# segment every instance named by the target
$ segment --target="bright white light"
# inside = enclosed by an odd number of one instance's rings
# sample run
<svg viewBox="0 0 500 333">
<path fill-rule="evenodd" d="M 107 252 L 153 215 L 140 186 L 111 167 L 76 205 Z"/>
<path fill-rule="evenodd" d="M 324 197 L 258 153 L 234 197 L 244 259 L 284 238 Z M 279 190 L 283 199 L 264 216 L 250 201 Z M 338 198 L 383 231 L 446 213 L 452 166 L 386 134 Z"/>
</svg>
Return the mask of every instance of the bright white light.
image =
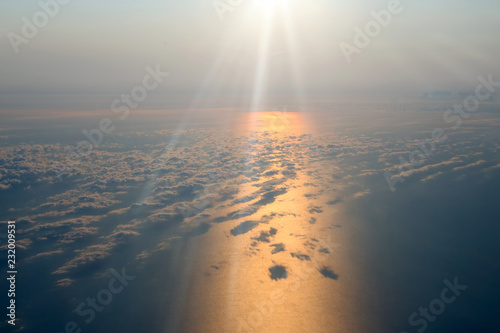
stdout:
<svg viewBox="0 0 500 333">
<path fill-rule="evenodd" d="M 289 3 L 291 1 L 289 0 L 254 0 L 254 2 L 257 8 L 264 11 L 269 12 L 279 7 Z"/>
</svg>

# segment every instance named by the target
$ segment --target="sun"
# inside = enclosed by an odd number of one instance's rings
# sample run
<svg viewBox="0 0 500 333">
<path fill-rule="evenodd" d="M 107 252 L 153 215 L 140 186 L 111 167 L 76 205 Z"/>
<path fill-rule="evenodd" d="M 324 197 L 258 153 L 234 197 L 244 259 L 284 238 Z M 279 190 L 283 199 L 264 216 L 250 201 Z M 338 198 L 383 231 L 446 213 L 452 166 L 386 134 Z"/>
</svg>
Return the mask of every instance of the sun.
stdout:
<svg viewBox="0 0 500 333">
<path fill-rule="evenodd" d="M 254 0 L 254 3 L 256 7 L 260 10 L 267 12 L 271 12 L 280 7 L 282 7 L 286 5 L 291 1 L 289 0 Z"/>
</svg>

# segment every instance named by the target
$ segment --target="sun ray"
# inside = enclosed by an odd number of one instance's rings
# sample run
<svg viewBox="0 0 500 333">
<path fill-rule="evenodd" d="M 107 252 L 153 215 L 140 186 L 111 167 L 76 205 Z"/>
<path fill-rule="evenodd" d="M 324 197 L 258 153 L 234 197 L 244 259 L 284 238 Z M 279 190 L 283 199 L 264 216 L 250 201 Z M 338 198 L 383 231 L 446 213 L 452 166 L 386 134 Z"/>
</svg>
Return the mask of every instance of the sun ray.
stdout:
<svg viewBox="0 0 500 333">
<path fill-rule="evenodd" d="M 286 2 L 282 4 L 282 9 L 283 26 L 285 33 L 286 43 L 287 49 L 291 59 L 291 69 L 293 76 L 294 88 L 299 100 L 300 109 L 303 110 L 305 107 L 305 102 L 303 86 L 303 80 L 301 68 L 301 61 L 299 53 L 300 46 L 296 38 L 295 39 L 296 34 L 292 16 L 293 15 L 290 8 L 290 3 Z"/>
<path fill-rule="evenodd" d="M 272 27 L 274 12 L 274 10 L 270 10 L 265 12 L 265 19 L 264 26 L 261 33 L 256 66 L 256 72 L 254 80 L 253 93 L 252 98 L 251 111 L 254 112 L 258 111 L 261 106 L 263 97 L 267 84 L 266 79 L 267 79 L 270 49 L 270 42 L 272 34 Z"/>
</svg>

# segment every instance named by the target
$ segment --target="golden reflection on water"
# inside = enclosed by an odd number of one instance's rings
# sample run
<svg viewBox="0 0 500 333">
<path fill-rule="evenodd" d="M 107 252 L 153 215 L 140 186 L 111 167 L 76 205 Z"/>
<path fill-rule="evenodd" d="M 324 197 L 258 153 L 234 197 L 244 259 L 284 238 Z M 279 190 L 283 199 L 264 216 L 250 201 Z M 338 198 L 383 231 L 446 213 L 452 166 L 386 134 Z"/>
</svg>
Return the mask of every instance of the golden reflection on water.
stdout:
<svg viewBox="0 0 500 333">
<path fill-rule="evenodd" d="M 276 138 L 278 138 L 283 135 L 298 135 L 306 133 L 309 128 L 310 130 L 310 122 L 305 113 L 278 111 L 269 111 L 267 112 L 262 112 L 248 113 L 243 116 L 240 126 L 245 128 L 248 132 L 257 133 L 267 131 L 273 133 Z"/>
<path fill-rule="evenodd" d="M 193 265 L 181 328 L 182 332 L 366 332 L 363 328 L 360 292 L 359 273 L 351 258 L 355 240 L 337 207 L 326 204 L 331 198 L 330 192 L 323 190 L 331 180 L 309 163 L 310 148 L 301 144 L 301 135 L 312 134 L 313 127 L 307 117 L 300 113 L 263 112 L 242 115 L 236 122 L 240 126 L 237 130 L 238 134 L 258 139 L 256 144 L 247 153 L 249 166 L 264 161 L 269 174 L 240 184 L 238 198 L 248 198 L 259 188 L 269 186 L 274 195 L 267 204 L 260 205 L 254 214 L 214 224 L 208 234 L 198 237 L 198 254 Z M 243 211 L 264 196 L 260 195 L 256 200 L 241 203 L 231 207 L 214 207 L 209 213 L 214 220 L 236 211 Z M 241 233 L 235 233 L 235 228 L 244 224 Z M 277 273 L 272 277 L 270 269 L 276 266 Z M 286 268 L 286 276 L 279 268 Z"/>
</svg>

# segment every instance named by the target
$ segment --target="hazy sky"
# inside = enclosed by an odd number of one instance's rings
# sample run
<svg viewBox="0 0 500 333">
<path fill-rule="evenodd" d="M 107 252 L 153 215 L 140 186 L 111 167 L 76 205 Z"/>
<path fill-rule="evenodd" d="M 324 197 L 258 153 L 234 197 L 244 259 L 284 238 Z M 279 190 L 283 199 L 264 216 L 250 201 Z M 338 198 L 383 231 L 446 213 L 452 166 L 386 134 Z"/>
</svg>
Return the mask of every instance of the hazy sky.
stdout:
<svg viewBox="0 0 500 333">
<path fill-rule="evenodd" d="M 22 37 L 23 17 L 31 18 L 41 9 L 37 1 L 1 1 L 0 6 L 0 93 L 48 92 L 53 93 L 90 93 L 125 92 L 141 82 L 145 74 L 145 67 L 158 65 L 172 74 L 156 92 L 218 92 L 231 91 L 248 93 L 258 87 L 264 91 L 294 91 L 298 89 L 307 92 L 362 91 L 421 91 L 433 89 L 473 90 L 478 76 L 491 73 L 500 79 L 500 69 L 497 62 L 500 54 L 499 22 L 500 2 L 493 0 L 473 1 L 429 0 L 400 1 L 404 10 L 386 27 L 348 64 L 339 46 L 342 42 L 353 44 L 356 27 L 364 27 L 372 18 L 369 12 L 387 9 L 387 1 L 295 0 L 274 0 L 280 2 L 271 16 L 266 0 L 244 0 L 220 20 L 212 0 L 76 1 L 70 1 L 26 44 L 20 44 L 18 55 L 13 51 L 8 35 L 11 31 Z M 283 3 L 289 7 L 288 15 L 284 9 Z"/>
</svg>

